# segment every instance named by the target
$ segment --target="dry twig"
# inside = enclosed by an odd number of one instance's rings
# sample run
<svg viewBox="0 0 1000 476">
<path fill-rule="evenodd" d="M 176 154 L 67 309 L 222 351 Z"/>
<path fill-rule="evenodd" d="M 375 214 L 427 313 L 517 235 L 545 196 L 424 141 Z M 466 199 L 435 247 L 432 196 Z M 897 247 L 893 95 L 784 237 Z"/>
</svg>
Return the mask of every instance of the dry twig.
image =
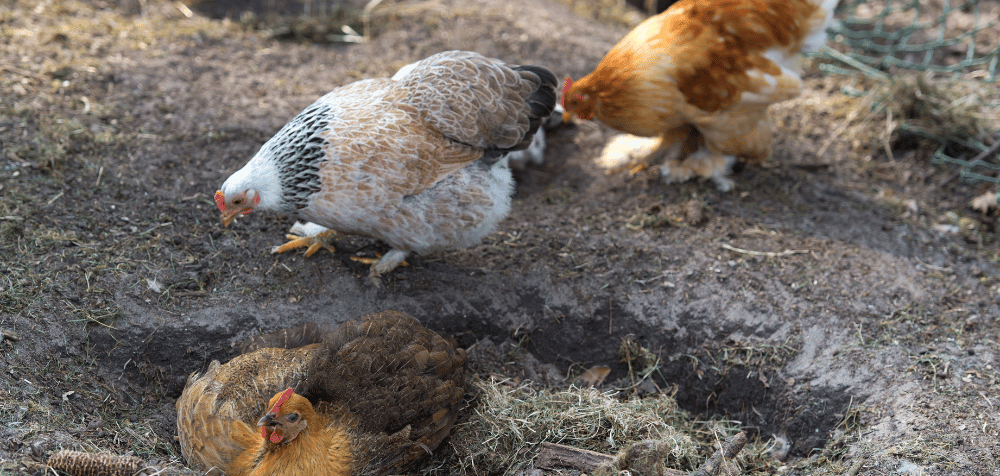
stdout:
<svg viewBox="0 0 1000 476">
<path fill-rule="evenodd" d="M 781 252 L 767 252 L 747 250 L 739 248 L 723 243 L 721 247 L 728 250 L 742 254 L 754 256 L 779 257 L 797 254 L 809 253 L 809 250 L 785 250 Z"/>
<path fill-rule="evenodd" d="M 861 455 L 852 465 L 847 473 L 845 473 L 845 476 L 856 476 L 860 470 L 863 466 L 867 459 L 867 455 Z"/>
<path fill-rule="evenodd" d="M 741 432 L 727 439 L 722 443 L 721 448 L 717 451 L 696 471 L 690 474 L 693 476 L 713 476 L 719 474 L 719 470 L 726 464 L 728 459 L 734 458 L 743 448 L 747 442 L 747 438 L 745 432 Z"/>
<path fill-rule="evenodd" d="M 540 451 L 535 463 L 536 468 L 548 469 L 571 468 L 579 471 L 589 473 L 601 465 L 614 461 L 614 457 L 603 453 L 547 442 L 541 442 Z"/>
<path fill-rule="evenodd" d="M 645 474 L 650 470 L 662 476 L 715 476 L 721 474 L 728 474 L 736 469 L 727 460 L 734 458 L 748 442 L 745 433 L 741 432 L 724 441 L 719 449 L 697 470 L 691 473 L 662 467 L 665 448 L 656 440 L 647 440 L 632 444 L 616 456 L 563 445 L 544 442 L 540 444 L 540 451 L 535 463 L 535 467 L 552 470 L 563 468 L 569 468 L 582 472 L 600 475 L 607 474 L 618 474 L 624 470 Z"/>
<path fill-rule="evenodd" d="M 0 69 L 7 71 L 7 72 L 35 79 L 41 81 L 46 81 L 47 79 L 44 75 L 31 71 L 23 69 L 8 65 L 0 65 Z"/>
</svg>

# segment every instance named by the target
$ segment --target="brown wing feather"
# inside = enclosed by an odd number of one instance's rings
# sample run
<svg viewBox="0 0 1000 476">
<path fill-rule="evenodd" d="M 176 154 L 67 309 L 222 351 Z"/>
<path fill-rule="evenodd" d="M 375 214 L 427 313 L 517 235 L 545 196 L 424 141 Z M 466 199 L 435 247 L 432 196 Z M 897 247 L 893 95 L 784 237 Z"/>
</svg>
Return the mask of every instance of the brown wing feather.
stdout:
<svg viewBox="0 0 1000 476">
<path fill-rule="evenodd" d="M 359 474 L 390 474 L 405 471 L 436 448 L 449 434 L 457 418 L 464 393 L 464 378 L 465 352 L 457 347 L 454 341 L 445 339 L 424 327 L 411 316 L 393 310 L 365 316 L 362 320 L 344 323 L 334 333 L 332 339 L 317 351 L 310 366 L 310 388 L 313 393 L 340 402 L 355 420 L 355 433 Z"/>
<path fill-rule="evenodd" d="M 400 464 L 405 464 L 434 448 L 446 437 L 454 423 L 464 392 L 464 377 L 465 353 L 452 342 L 427 329 L 411 316 L 393 310 L 365 316 L 361 322 L 349 322 L 340 326 L 331 342 L 317 350 L 310 367 L 309 392 L 326 399 L 341 401 L 359 418 L 359 426 L 365 433 L 384 434 L 386 438 L 401 438 L 407 443 L 395 451 L 410 457 L 403 457 Z M 427 448 L 411 453 L 414 440 Z"/>
<path fill-rule="evenodd" d="M 246 447 L 230 438 L 234 425 L 242 422 L 229 418 L 220 417 L 215 410 L 217 393 L 205 391 L 213 383 L 210 376 L 218 372 L 219 362 L 214 360 L 203 377 L 194 372 L 190 377 L 181 396 L 176 403 L 177 415 L 177 427 L 182 454 L 189 465 L 207 471 L 215 467 L 225 471 L 229 465 Z"/>
<path fill-rule="evenodd" d="M 325 204 L 337 204 L 317 212 L 322 217 L 335 217 L 338 224 L 349 228 L 352 220 L 360 216 L 371 218 L 370 208 L 379 208 L 385 203 L 395 203 L 404 197 L 419 193 L 433 186 L 442 179 L 483 156 L 483 150 L 450 140 L 425 122 L 426 115 L 405 101 L 409 91 L 390 79 L 373 79 L 353 83 L 337 89 L 320 100 L 328 102 L 331 108 L 329 124 L 323 135 L 326 140 L 324 148 L 329 159 L 320 167 L 321 189 L 312 196 L 312 207 L 321 207 Z M 364 208 L 352 209 L 355 204 L 365 204 Z"/>
<path fill-rule="evenodd" d="M 490 148 L 511 148 L 518 144 L 528 131 L 530 111 L 526 104 L 527 97 L 541 84 L 537 77 L 532 81 L 499 61 L 486 58 L 474 53 L 458 51 L 452 51 L 434 55 L 419 62 L 412 72 L 399 81 L 399 86 L 409 92 L 404 101 L 421 112 L 426 122 L 442 134 L 456 141 L 483 149 Z"/>
<path fill-rule="evenodd" d="M 549 70 L 536 66 L 514 66 L 470 52 L 450 51 L 437 54 L 415 64 L 411 72 L 399 80 L 400 86 L 409 92 L 403 101 L 420 111 L 428 125 L 451 140 L 489 151 L 492 156 L 500 155 L 506 151 L 527 148 L 542 121 L 552 114 L 555 104 L 556 78 Z"/>
</svg>

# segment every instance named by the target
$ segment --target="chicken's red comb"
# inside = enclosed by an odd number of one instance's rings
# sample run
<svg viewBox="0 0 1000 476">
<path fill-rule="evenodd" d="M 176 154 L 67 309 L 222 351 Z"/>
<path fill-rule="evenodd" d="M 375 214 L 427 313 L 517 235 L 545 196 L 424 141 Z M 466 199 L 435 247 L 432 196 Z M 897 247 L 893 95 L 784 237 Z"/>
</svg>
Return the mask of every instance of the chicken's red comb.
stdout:
<svg viewBox="0 0 1000 476">
<path fill-rule="evenodd" d="M 279 398 L 275 403 L 269 413 L 277 415 L 280 411 L 280 407 L 287 401 L 294 392 L 292 388 L 289 388 L 283 392 Z"/>
<path fill-rule="evenodd" d="M 218 207 L 222 213 L 226 213 L 225 201 L 225 197 L 222 191 L 218 190 L 215 194 L 214 199 Z"/>
<path fill-rule="evenodd" d="M 565 102 L 570 88 L 571 88 L 573 81 L 570 77 L 567 77 L 565 81 L 564 86 L 562 92 L 562 97 L 561 102 L 564 110 L 566 106 Z"/>
</svg>

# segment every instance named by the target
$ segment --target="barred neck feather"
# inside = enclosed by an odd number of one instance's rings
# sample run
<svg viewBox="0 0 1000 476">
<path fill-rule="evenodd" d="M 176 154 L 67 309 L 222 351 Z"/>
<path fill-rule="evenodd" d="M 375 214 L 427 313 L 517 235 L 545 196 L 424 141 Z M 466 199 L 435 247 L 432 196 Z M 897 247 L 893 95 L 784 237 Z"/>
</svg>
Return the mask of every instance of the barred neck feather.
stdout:
<svg viewBox="0 0 1000 476">
<path fill-rule="evenodd" d="M 321 189 L 319 170 L 326 157 L 323 146 L 326 140 L 321 134 L 333 119 L 330 107 L 325 101 L 326 95 L 299 114 L 283 127 L 261 150 L 268 149 L 271 160 L 276 164 L 282 187 L 282 200 L 291 206 L 294 211 L 307 207 L 309 196 Z"/>
<path fill-rule="evenodd" d="M 227 180 L 222 189 L 225 194 L 238 193 L 255 187 L 260 193 L 261 201 L 257 208 L 292 213 L 308 206 L 309 196 L 321 189 L 319 169 L 326 157 L 323 147 L 325 140 L 320 134 L 331 121 L 330 106 L 324 103 L 325 96 L 297 115 L 269 140 L 263 146 L 244 168 L 235 173 Z"/>
</svg>

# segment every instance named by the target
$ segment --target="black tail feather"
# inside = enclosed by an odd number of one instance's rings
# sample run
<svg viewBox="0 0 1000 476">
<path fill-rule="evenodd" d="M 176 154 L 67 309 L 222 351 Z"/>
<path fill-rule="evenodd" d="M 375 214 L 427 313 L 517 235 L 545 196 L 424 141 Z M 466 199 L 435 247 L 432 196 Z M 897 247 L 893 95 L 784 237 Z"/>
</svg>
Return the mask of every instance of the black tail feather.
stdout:
<svg viewBox="0 0 1000 476">
<path fill-rule="evenodd" d="M 557 81 L 555 75 L 547 69 L 539 66 L 525 65 L 512 68 L 516 71 L 525 71 L 533 74 L 539 79 L 539 86 L 527 99 L 530 110 L 530 126 L 523 140 L 515 149 L 527 148 L 542 122 L 553 113 L 556 103 L 556 91 Z"/>
<path fill-rule="evenodd" d="M 537 80 L 538 86 L 529 96 L 526 100 L 530 109 L 529 120 L 529 127 L 520 143 L 511 148 L 487 150 L 484 158 L 489 162 L 512 151 L 527 149 L 539 128 L 554 111 L 557 97 L 556 92 L 557 81 L 555 75 L 544 67 L 530 65 L 512 66 L 513 71 L 528 73 Z"/>
</svg>

